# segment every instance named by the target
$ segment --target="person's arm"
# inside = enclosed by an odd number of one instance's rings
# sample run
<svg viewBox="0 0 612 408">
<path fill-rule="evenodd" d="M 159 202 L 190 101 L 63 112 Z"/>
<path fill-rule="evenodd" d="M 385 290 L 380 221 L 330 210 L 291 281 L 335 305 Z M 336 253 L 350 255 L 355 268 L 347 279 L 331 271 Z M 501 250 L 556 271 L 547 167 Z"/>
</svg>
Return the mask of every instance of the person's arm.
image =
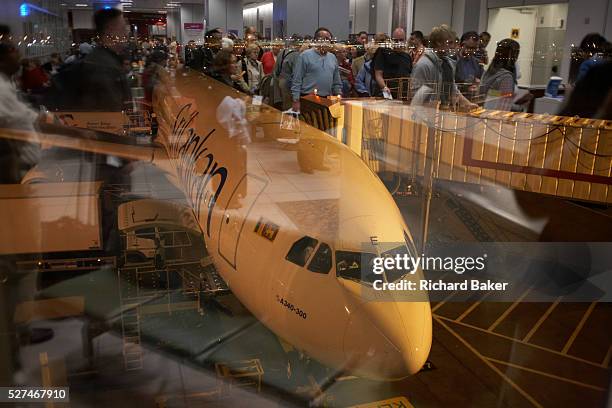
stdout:
<svg viewBox="0 0 612 408">
<path fill-rule="evenodd" d="M 247 65 L 247 61 L 246 57 L 243 57 L 241 61 L 243 62 L 241 63 L 242 69 L 242 77 L 245 83 L 249 84 L 251 81 L 250 77 L 250 73 Z"/>
<path fill-rule="evenodd" d="M 469 111 L 478 108 L 478 105 L 468 100 L 458 89 L 455 83 L 455 101 L 460 109 L 465 111 Z"/>
<path fill-rule="evenodd" d="M 412 86 L 415 90 L 417 90 L 426 83 L 427 79 L 427 74 L 426 69 L 424 64 L 415 64 L 413 70 L 411 74 L 411 78 Z"/>
<path fill-rule="evenodd" d="M 476 78 L 481 79 L 484 73 L 484 66 L 478 63 L 477 64 L 477 74 Z"/>
<path fill-rule="evenodd" d="M 369 90 L 365 82 L 366 76 L 366 69 L 364 65 L 358 73 L 355 82 L 355 89 L 356 91 L 360 96 L 365 95 L 369 96 Z"/>
<path fill-rule="evenodd" d="M 485 47 L 483 50 L 481 62 L 484 65 L 488 65 L 489 63 L 488 56 L 488 52 Z"/>
<path fill-rule="evenodd" d="M 358 69 L 357 63 L 357 59 L 354 59 L 351 64 L 351 67 L 353 74 L 355 77 L 358 76 L 360 69 Z"/>
<path fill-rule="evenodd" d="M 241 76 L 234 81 L 234 85 L 235 89 L 236 89 L 247 94 L 252 95 L 252 93 L 249 85 Z"/>
<path fill-rule="evenodd" d="M 386 90 L 389 91 L 389 90 L 386 86 L 383 75 L 384 63 L 385 55 L 384 57 L 384 52 L 383 48 L 379 48 L 376 52 L 372 60 L 371 66 L 374 74 L 374 79 L 377 83 L 378 87 L 382 92 Z"/>
<path fill-rule="evenodd" d="M 389 91 L 389 88 L 386 86 L 383 75 L 383 70 L 376 69 L 375 71 L 374 69 L 374 74 L 375 80 L 378 86 L 381 91 Z"/>
<path fill-rule="evenodd" d="M 341 95 L 342 93 L 342 82 L 339 71 L 339 66 L 336 64 L 333 76 L 332 89 L 332 90 L 333 95 Z"/>
<path fill-rule="evenodd" d="M 300 102 L 301 90 L 303 79 L 303 74 L 305 70 L 303 64 L 304 66 L 304 59 L 303 54 L 300 54 L 295 61 L 293 73 L 291 81 L 291 90 L 292 98 L 293 102 L 292 109 L 297 112 L 300 110 Z"/>
</svg>

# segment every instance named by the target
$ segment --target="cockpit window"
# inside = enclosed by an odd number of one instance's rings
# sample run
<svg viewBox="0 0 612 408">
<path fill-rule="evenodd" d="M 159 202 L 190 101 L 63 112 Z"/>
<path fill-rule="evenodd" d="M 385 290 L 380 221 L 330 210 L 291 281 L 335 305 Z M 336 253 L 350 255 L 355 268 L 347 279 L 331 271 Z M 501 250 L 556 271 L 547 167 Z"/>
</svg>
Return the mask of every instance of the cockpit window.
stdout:
<svg viewBox="0 0 612 408">
<path fill-rule="evenodd" d="M 306 236 L 304 236 L 294 243 L 286 256 L 286 260 L 300 266 L 305 266 L 308 260 L 312 254 L 318 242 L 316 239 Z"/>
<path fill-rule="evenodd" d="M 318 273 L 326 274 L 330 271 L 332 264 L 332 252 L 330 247 L 325 243 L 321 243 L 308 267 L 308 270 Z"/>
<path fill-rule="evenodd" d="M 372 272 L 373 268 L 373 260 L 376 255 L 369 253 L 354 252 L 348 251 L 336 251 L 336 268 L 338 277 L 368 284 L 372 284 L 373 281 L 380 278 Z"/>
<path fill-rule="evenodd" d="M 386 258 L 395 258 L 398 254 L 402 259 L 406 253 L 410 257 L 409 249 L 404 245 L 402 245 L 385 252 L 381 254 L 381 257 Z M 405 276 L 406 274 L 411 272 L 411 270 L 397 269 L 390 270 L 386 270 L 384 272 L 387 282 L 394 282 Z"/>
</svg>

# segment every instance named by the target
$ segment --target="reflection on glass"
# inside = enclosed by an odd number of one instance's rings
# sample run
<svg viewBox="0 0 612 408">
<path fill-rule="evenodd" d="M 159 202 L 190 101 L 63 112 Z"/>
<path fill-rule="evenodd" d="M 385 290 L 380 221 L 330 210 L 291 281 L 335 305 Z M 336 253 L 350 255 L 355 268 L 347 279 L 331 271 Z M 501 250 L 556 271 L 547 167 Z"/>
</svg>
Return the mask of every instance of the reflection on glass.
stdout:
<svg viewBox="0 0 612 408">
<path fill-rule="evenodd" d="M 361 283 L 371 285 L 375 280 L 380 279 L 380 276 L 375 274 L 372 272 L 373 260 L 376 256 L 376 254 L 346 251 L 336 251 L 336 268 L 338 277 L 355 281 Z"/>
</svg>

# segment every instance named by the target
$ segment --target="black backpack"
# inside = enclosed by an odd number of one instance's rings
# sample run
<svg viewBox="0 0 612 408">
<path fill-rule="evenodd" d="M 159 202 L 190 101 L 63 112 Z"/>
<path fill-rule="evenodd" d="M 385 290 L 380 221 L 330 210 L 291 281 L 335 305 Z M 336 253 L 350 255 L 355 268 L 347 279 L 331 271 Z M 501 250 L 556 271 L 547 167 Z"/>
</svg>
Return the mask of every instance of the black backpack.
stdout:
<svg viewBox="0 0 612 408">
<path fill-rule="evenodd" d="M 279 65 L 278 63 L 278 68 L 276 69 L 274 73 L 276 77 L 279 77 L 282 71 L 282 68 L 286 57 L 292 53 L 297 51 L 290 49 L 283 49 L 282 56 L 281 54 Z"/>
</svg>

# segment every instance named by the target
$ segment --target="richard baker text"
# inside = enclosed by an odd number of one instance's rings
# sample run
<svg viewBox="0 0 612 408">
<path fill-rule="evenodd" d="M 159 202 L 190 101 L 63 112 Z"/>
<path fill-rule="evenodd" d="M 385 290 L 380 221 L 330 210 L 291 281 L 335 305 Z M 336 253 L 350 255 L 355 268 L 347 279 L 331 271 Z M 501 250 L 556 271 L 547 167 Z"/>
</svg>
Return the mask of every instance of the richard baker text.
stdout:
<svg viewBox="0 0 612 408">
<path fill-rule="evenodd" d="M 396 291 L 454 291 L 458 290 L 465 291 L 504 291 L 508 289 L 508 282 L 498 282 L 487 280 L 468 279 L 458 282 L 445 282 L 441 280 L 437 280 L 421 279 L 417 281 L 412 281 L 403 279 L 395 282 L 385 282 L 382 279 L 373 281 L 373 289 L 383 291 L 385 290 Z"/>
</svg>

